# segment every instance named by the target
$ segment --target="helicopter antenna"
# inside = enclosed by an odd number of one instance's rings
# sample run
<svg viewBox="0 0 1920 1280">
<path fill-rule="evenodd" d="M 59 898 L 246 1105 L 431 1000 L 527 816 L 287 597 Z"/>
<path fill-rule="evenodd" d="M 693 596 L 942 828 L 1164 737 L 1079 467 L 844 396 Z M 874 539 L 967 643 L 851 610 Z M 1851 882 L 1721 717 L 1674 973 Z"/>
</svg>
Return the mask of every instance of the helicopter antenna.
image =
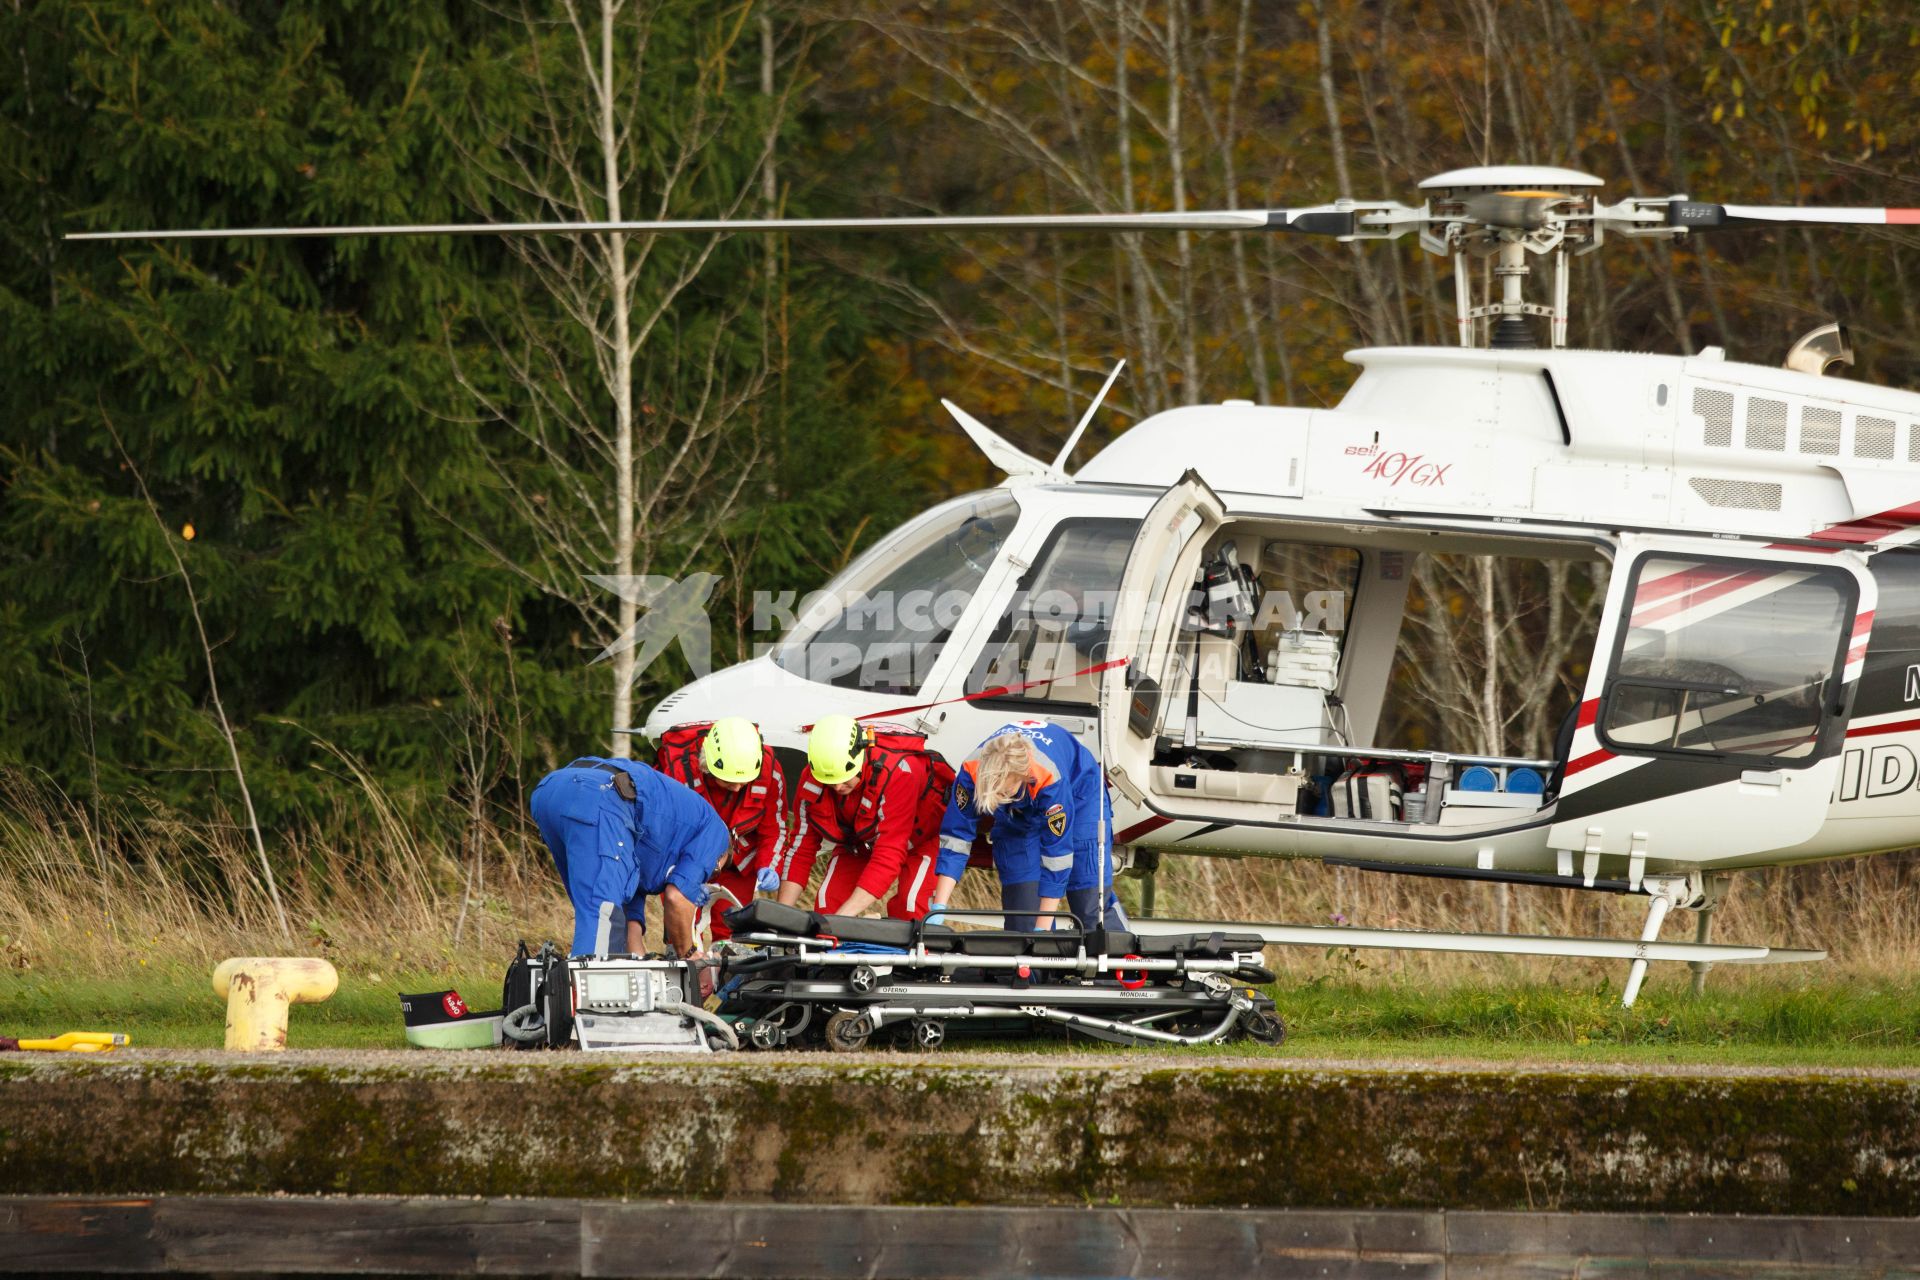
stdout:
<svg viewBox="0 0 1920 1280">
<path fill-rule="evenodd" d="M 994 465 L 1006 473 L 1011 481 L 1018 483 L 1043 483 L 1064 482 L 1068 479 L 1057 468 L 1026 453 L 1005 439 L 953 402 L 943 398 L 941 404 Z"/>
<path fill-rule="evenodd" d="M 1063 474 L 1066 462 L 1112 386 L 1126 365 L 1126 359 L 1120 358 L 1064 445 L 1052 463 L 1052 469 Z"/>
</svg>

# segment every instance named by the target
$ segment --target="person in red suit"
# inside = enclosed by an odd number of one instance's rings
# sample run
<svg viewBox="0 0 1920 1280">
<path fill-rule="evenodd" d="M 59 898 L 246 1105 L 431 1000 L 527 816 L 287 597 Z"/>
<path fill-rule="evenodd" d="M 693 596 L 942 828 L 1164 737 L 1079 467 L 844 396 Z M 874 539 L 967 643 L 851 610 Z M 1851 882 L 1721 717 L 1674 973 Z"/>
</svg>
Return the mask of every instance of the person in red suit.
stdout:
<svg viewBox="0 0 1920 1280">
<path fill-rule="evenodd" d="M 691 788 L 711 805 L 728 828 L 731 843 L 712 881 L 735 896 L 742 905 L 753 900 L 756 891 L 772 892 L 779 886 L 774 863 L 785 841 L 786 793 L 783 770 L 753 723 L 740 717 L 676 726 L 662 736 L 655 768 Z M 715 943 L 732 935 L 723 917 L 731 905 L 721 898 L 712 908 L 710 926 Z"/>
<path fill-rule="evenodd" d="M 861 915 L 898 886 L 887 906 L 887 914 L 899 920 L 923 916 L 933 885 L 940 827 L 953 777 L 952 768 L 926 746 L 924 736 L 889 726 L 863 726 L 846 716 L 828 716 L 816 724 L 809 737 L 808 764 L 797 785 L 793 838 L 779 860 L 779 902 L 789 905 L 799 902 L 823 844 L 837 846 L 816 899 L 817 910 L 834 914 Z"/>
</svg>

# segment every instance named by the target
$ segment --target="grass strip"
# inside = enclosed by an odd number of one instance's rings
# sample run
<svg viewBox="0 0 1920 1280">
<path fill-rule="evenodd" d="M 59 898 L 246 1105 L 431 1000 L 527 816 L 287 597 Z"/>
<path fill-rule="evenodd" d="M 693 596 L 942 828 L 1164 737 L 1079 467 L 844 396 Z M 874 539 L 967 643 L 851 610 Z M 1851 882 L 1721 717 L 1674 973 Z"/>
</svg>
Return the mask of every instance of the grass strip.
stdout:
<svg viewBox="0 0 1920 1280">
<path fill-rule="evenodd" d="M 1450 986 L 1314 980 L 1273 991 L 1291 1031 L 1287 1042 L 1274 1052 L 1239 1043 L 1190 1051 L 1196 1054 L 1271 1052 L 1281 1058 L 1691 1063 L 1766 1066 L 1920 1066 L 1920 995 L 1898 985 L 1738 985 L 1693 998 L 1683 987 L 1649 989 L 1631 1011 L 1619 1007 L 1617 992 L 1604 982 L 1584 991 L 1537 985 L 1462 984 Z M 185 969 L 153 969 L 133 979 L 25 975 L 0 978 L 0 1034 L 37 1037 L 72 1030 L 125 1031 L 142 1047 L 219 1048 L 225 1013 L 205 974 Z M 401 976 L 389 982 L 347 981 L 329 1002 L 293 1009 L 289 1044 L 309 1048 L 403 1047 L 398 992 L 459 989 L 473 1008 L 487 1009 L 497 1001 L 498 974 L 478 972 Z M 1003 1042 L 1009 1049 L 1077 1052 L 1081 1046 L 1044 1041 Z"/>
</svg>

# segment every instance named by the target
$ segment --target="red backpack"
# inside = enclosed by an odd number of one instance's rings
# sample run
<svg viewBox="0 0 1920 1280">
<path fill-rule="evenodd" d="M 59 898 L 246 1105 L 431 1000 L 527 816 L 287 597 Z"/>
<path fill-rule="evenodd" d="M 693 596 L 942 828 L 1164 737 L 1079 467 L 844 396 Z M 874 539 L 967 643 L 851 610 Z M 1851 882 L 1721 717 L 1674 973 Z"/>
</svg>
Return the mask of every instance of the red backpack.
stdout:
<svg viewBox="0 0 1920 1280">
<path fill-rule="evenodd" d="M 705 773 L 702 749 L 705 736 L 713 722 L 707 721 L 675 725 L 662 734 L 656 754 L 654 767 L 660 772 L 705 794 Z M 777 756 L 762 742 L 761 775 L 763 779 L 772 771 L 779 768 Z"/>
<path fill-rule="evenodd" d="M 916 828 L 924 827 L 929 821 L 937 828 L 950 794 L 955 772 L 942 756 L 928 745 L 926 735 L 897 725 L 878 724 L 867 727 L 869 750 L 874 752 L 872 759 L 877 771 L 871 786 L 882 792 L 889 785 L 892 775 L 904 761 L 917 760 L 921 762 L 920 775 L 923 780 L 916 809 Z"/>
<path fill-rule="evenodd" d="M 657 748 L 654 766 L 658 771 L 688 786 L 692 786 L 703 771 L 701 755 L 704 738 L 713 722 L 703 721 L 674 725 L 663 733 Z"/>
</svg>

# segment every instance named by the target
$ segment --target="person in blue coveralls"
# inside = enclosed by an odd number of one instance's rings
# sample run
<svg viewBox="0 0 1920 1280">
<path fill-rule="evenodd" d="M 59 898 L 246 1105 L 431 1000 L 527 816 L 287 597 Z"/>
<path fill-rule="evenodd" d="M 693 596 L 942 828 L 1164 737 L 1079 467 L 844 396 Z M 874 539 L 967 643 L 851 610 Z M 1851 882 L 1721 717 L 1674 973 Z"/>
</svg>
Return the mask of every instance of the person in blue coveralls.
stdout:
<svg viewBox="0 0 1920 1280">
<path fill-rule="evenodd" d="M 693 956 L 699 948 L 694 926 L 707 883 L 730 845 L 729 831 L 712 806 L 691 789 L 636 760 L 585 757 L 547 775 L 536 786 L 530 800 L 531 813 L 573 903 L 575 920 L 571 950 L 574 955 L 608 955 L 614 909 L 625 911 L 625 951 L 637 955 L 643 950 L 644 900 L 649 894 L 661 896 L 666 941 L 681 957 Z"/>
<path fill-rule="evenodd" d="M 989 736 L 957 770 L 941 829 L 939 856 L 929 915 L 945 905 L 962 875 L 983 816 L 993 816 L 990 838 L 1008 928 L 1027 929 L 1051 925 L 1046 916 L 1065 902 L 1077 920 L 1086 927 L 1128 928 L 1125 915 L 1112 891 L 1112 809 L 1097 758 L 1068 731 L 1048 721 L 1028 719 L 1011 723 Z"/>
</svg>

